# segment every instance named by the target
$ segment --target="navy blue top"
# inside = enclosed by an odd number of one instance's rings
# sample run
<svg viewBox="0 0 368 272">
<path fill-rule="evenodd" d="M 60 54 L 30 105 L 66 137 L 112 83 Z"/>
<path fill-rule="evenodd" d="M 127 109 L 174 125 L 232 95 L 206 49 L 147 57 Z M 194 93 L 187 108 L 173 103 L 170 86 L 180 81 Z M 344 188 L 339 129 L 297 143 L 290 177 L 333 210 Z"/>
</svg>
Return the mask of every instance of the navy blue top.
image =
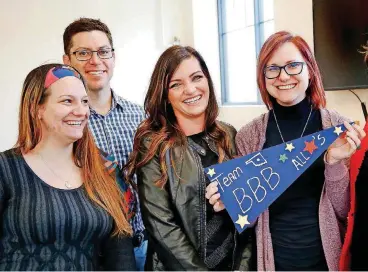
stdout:
<svg viewBox="0 0 368 272">
<path fill-rule="evenodd" d="M 111 236 L 114 226 L 113 218 L 102 208 L 93 202 L 88 196 L 83 186 L 75 189 L 67 190 L 59 189 L 51 186 L 39 178 L 28 165 L 19 151 L 12 149 L 0 153 L 0 270 L 35 270 L 39 271 L 44 270 L 50 271 L 59 270 L 65 271 L 78 270 L 132 270 L 136 268 L 131 237 L 121 236 Z"/>
</svg>

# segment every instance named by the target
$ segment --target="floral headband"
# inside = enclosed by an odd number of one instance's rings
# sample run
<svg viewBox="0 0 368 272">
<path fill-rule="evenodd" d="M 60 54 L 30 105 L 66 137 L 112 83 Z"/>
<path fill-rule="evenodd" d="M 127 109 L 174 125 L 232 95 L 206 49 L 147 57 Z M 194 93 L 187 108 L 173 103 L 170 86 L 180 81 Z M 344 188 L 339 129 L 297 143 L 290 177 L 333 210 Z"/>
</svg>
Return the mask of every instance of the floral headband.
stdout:
<svg viewBox="0 0 368 272">
<path fill-rule="evenodd" d="M 46 89 L 48 88 L 54 83 L 58 80 L 62 78 L 70 76 L 75 77 L 81 80 L 82 80 L 81 76 L 77 71 L 72 68 L 68 66 L 58 66 L 51 68 L 47 73 L 45 81 L 44 86 Z"/>
</svg>

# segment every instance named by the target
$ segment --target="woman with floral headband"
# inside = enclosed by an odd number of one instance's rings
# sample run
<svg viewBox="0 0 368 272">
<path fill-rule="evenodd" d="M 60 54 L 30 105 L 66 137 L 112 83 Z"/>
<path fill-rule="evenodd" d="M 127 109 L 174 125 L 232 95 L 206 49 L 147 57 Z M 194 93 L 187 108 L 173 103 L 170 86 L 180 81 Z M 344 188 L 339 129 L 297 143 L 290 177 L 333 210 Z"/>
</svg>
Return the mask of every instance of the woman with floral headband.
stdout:
<svg viewBox="0 0 368 272">
<path fill-rule="evenodd" d="M 135 270 L 135 263 L 129 221 L 129 207 L 117 183 L 113 163 L 107 158 L 102 157 L 95 145 L 87 127 L 89 112 L 87 93 L 82 79 L 79 73 L 70 67 L 57 64 L 47 64 L 33 69 L 27 76 L 24 83 L 21 99 L 19 123 L 19 134 L 16 147 L 0 153 L 0 200 L 1 224 L 0 245 L 1 249 L 0 262 L 0 270 Z"/>
</svg>

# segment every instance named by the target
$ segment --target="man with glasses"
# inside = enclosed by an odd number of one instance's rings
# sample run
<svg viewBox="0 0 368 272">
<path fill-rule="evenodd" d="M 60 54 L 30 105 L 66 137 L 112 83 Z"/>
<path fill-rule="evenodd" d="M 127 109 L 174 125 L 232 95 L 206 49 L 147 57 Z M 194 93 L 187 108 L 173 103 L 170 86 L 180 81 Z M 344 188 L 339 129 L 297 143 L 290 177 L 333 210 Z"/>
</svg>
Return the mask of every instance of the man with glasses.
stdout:
<svg viewBox="0 0 368 272">
<path fill-rule="evenodd" d="M 111 32 L 107 26 L 99 20 L 87 18 L 80 18 L 69 25 L 65 30 L 63 35 L 64 47 L 64 54 L 63 59 L 64 63 L 72 66 L 78 70 L 82 75 L 86 83 L 90 100 L 90 109 L 91 113 L 89 121 L 89 127 L 92 132 L 98 147 L 109 154 L 113 155 L 118 161 L 120 168 L 124 166 L 133 147 L 133 139 L 137 127 L 144 118 L 144 113 L 141 107 L 126 100 L 120 97 L 111 89 L 110 82 L 113 75 L 115 63 L 115 56 Z M 140 212 L 139 203 L 137 203 L 136 214 L 131 222 L 134 234 L 133 241 L 137 266 L 137 270 L 144 271 L 144 266 L 147 248 L 147 237 Z"/>
</svg>

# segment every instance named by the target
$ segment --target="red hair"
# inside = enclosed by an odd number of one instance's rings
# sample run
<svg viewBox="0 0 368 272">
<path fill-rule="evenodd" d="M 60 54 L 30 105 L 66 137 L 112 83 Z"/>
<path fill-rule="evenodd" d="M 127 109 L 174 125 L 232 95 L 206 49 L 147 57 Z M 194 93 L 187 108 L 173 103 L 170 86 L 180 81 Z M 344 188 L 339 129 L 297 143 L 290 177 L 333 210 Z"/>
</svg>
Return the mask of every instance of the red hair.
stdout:
<svg viewBox="0 0 368 272">
<path fill-rule="evenodd" d="M 258 58 L 257 67 L 257 82 L 263 101 L 269 110 L 272 108 L 272 101 L 266 87 L 264 72 L 264 69 L 276 50 L 286 43 L 289 42 L 293 43 L 298 49 L 307 65 L 309 71 L 310 79 L 309 86 L 306 93 L 315 109 L 326 107 L 326 100 L 320 72 L 318 66 L 311 50 L 306 41 L 301 37 L 286 31 L 279 31 L 270 36 L 263 45 Z"/>
</svg>

